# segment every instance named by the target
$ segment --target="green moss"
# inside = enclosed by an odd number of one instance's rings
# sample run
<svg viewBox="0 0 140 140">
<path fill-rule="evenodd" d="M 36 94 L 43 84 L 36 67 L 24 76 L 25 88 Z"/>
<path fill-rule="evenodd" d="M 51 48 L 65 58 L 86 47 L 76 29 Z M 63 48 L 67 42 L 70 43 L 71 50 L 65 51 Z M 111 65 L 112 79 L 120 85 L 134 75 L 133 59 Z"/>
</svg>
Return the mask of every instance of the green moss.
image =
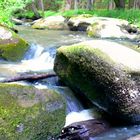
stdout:
<svg viewBox="0 0 140 140">
<path fill-rule="evenodd" d="M 99 23 L 96 22 L 94 23 L 87 28 L 87 32 L 88 36 L 93 37 L 98 37 L 99 27 L 98 28 L 99 24 Z"/>
<path fill-rule="evenodd" d="M 97 48 L 92 47 L 93 44 L 83 43 L 74 45 L 62 47 L 58 49 L 57 54 L 55 60 L 54 69 L 58 76 L 68 85 L 78 93 L 81 92 L 85 94 L 91 101 L 97 105 L 98 105 L 114 117 L 128 123 L 133 123 L 140 122 L 140 118 L 136 115 L 140 115 L 140 110 L 136 106 L 139 104 L 138 99 L 136 93 L 134 93 L 135 99 L 136 99 L 134 104 L 133 100 L 134 102 L 132 95 L 130 95 L 130 90 L 133 92 L 137 91 L 137 88 L 133 83 L 130 78 L 128 74 L 123 71 L 120 67 L 118 68 L 117 66 L 110 58 Z M 138 117 L 137 119 L 134 118 Z"/>
<path fill-rule="evenodd" d="M 47 139 L 51 136 L 54 136 L 59 133 L 61 128 L 64 126 L 65 114 L 65 104 L 64 100 L 60 95 L 53 91 L 49 90 L 39 90 L 35 88 L 31 87 L 24 86 L 18 85 L 0 84 L 0 139 L 9 140 L 19 140 L 17 139 L 24 140 L 43 140 Z"/>
<path fill-rule="evenodd" d="M 8 29 L 11 33 L 12 32 L 12 37 L 8 39 L 2 40 L 4 39 L 0 39 L 0 57 L 7 60 L 14 61 L 21 60 L 23 57 L 26 51 L 28 50 L 29 46 L 27 42 L 21 38 L 15 33 L 12 30 L 11 32 L 8 28 L 7 31 Z"/>
<path fill-rule="evenodd" d="M 91 47 L 89 46 L 93 44 L 79 43 L 79 44 L 75 44 L 70 46 L 64 46 L 58 49 L 57 52 L 64 53 L 68 58 L 73 60 L 73 56 L 75 59 L 75 56 L 81 54 L 79 62 L 80 60 L 81 62 L 83 58 L 84 60 L 84 56 L 89 53 L 89 55 L 93 56 L 91 55 L 95 54 L 102 59 L 107 61 L 112 65 L 114 64 L 113 60 L 106 54 L 103 52 L 98 48 Z"/>
<path fill-rule="evenodd" d="M 114 65 L 114 63 L 110 58 L 110 57 L 105 54 L 100 50 L 97 48 L 92 48 L 85 44 L 83 45 L 82 43 L 80 44 L 70 46 L 62 47 L 57 50 L 57 54 L 56 58 L 55 65 L 54 69 L 57 74 L 61 77 L 63 81 L 68 82 L 68 85 L 72 85 L 70 86 L 75 89 L 76 87 L 79 91 L 79 89 L 83 92 L 88 94 L 86 94 L 91 100 L 93 99 L 97 99 L 100 94 L 95 94 L 98 90 L 92 86 L 97 84 L 96 81 L 93 81 L 94 74 L 101 75 L 99 74 L 104 73 L 105 69 L 103 66 L 101 67 L 100 72 L 98 66 L 103 64 L 99 64 L 93 59 L 100 59 L 108 61 L 111 65 Z M 94 58 L 93 54 L 97 55 Z M 96 68 L 97 66 L 97 70 Z"/>
<path fill-rule="evenodd" d="M 23 56 L 27 50 L 28 49 L 28 45 L 25 41 L 21 39 L 17 39 L 18 42 L 14 42 L 6 44 L 0 44 L 0 54 L 1 52 L 0 56 L 4 59 L 8 60 L 13 61 L 21 60 L 23 57 Z"/>
<path fill-rule="evenodd" d="M 77 19 L 81 20 L 79 19 L 84 19 L 88 18 L 93 17 L 93 15 L 87 14 L 83 14 L 79 15 L 76 15 L 71 18 L 72 20 L 75 19 L 75 20 Z"/>
</svg>

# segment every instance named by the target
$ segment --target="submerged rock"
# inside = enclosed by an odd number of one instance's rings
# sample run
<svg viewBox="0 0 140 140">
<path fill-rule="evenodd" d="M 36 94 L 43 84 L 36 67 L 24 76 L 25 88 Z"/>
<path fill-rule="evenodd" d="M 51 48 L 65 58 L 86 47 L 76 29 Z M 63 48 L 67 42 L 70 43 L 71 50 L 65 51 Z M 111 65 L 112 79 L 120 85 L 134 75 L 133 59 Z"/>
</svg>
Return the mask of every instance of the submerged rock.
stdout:
<svg viewBox="0 0 140 140">
<path fill-rule="evenodd" d="M 15 32 L 9 29 L 8 28 L 1 25 L 0 26 L 0 58 L 2 58 L 6 60 L 15 61 L 21 60 L 23 57 L 26 51 L 28 50 L 29 46 L 27 42 L 23 39 L 18 36 Z"/>
<path fill-rule="evenodd" d="M 7 140 L 18 140 L 16 139 L 25 140 L 41 140 L 46 139 L 46 140 L 58 134 L 64 125 L 65 117 L 65 102 L 63 98 L 57 93 L 55 91 L 44 89 L 40 90 L 35 88 L 31 86 L 25 86 L 13 84 L 0 84 L 0 139 Z"/>
<path fill-rule="evenodd" d="M 70 30 L 77 31 L 87 31 L 87 33 L 89 36 L 103 38 L 124 38 L 133 39 L 137 38 L 138 30 L 136 27 L 132 26 L 128 23 L 128 21 L 120 19 L 113 18 L 99 17 L 87 16 L 82 15 L 74 17 L 73 17 L 69 19 L 68 24 Z"/>
<path fill-rule="evenodd" d="M 65 18 L 62 16 L 51 16 L 46 18 L 42 19 L 44 18 L 35 21 L 35 22 L 32 26 L 32 28 L 37 29 L 44 29 L 47 28 L 45 29 L 58 30 L 64 30 L 68 28 L 66 23 L 65 22 Z"/>
<path fill-rule="evenodd" d="M 54 69 L 57 74 L 63 81 L 77 92 L 81 92 L 85 94 L 93 103 L 102 109 L 107 112 L 116 119 L 129 124 L 134 123 L 140 123 L 140 101 L 139 82 L 133 79 L 133 75 L 137 75 L 139 78 L 140 68 L 140 54 L 136 51 L 119 44 L 113 42 L 100 40 L 92 40 L 94 41 L 89 41 L 69 46 L 60 47 L 57 51 L 55 60 Z"/>
</svg>

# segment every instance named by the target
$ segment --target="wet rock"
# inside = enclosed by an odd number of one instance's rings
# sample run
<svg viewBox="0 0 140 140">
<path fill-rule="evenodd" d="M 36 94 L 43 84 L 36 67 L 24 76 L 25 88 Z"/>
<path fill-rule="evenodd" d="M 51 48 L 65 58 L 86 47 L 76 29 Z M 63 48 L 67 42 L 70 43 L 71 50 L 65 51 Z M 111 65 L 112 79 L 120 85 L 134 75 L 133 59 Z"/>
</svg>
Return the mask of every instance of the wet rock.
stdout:
<svg viewBox="0 0 140 140">
<path fill-rule="evenodd" d="M 19 139 L 22 140 L 32 140 L 39 139 L 37 140 L 49 139 L 49 137 L 53 137 L 60 132 L 65 122 L 65 102 L 61 95 L 52 90 L 42 89 L 38 89 L 31 86 L 25 86 L 13 84 L 0 84 L 0 139 L 7 140 L 15 140 Z"/>
<path fill-rule="evenodd" d="M 123 20 L 119 19 L 109 18 L 97 18 L 99 19 L 95 19 L 93 23 L 89 26 L 88 25 L 87 32 L 87 33 L 89 36 L 103 38 L 114 38 L 129 39 L 133 39 L 137 38 L 137 28 L 132 27 L 128 22 L 128 21 Z"/>
<path fill-rule="evenodd" d="M 29 46 L 27 42 L 23 39 L 18 36 L 15 32 L 4 26 L 0 25 L 0 58 L 2 58 L 6 60 L 15 61 L 21 60 L 23 57 L 26 51 L 28 50 Z"/>
<path fill-rule="evenodd" d="M 46 18 L 42 19 L 44 18 L 35 21 L 33 25 L 32 24 L 32 28 L 37 29 L 43 29 L 58 30 L 63 30 L 68 29 L 67 25 L 65 21 L 65 18 L 61 16 L 51 16 Z"/>
<path fill-rule="evenodd" d="M 61 79 L 63 81 L 78 93 L 80 92 L 85 94 L 94 104 L 102 109 L 116 119 L 129 124 L 140 123 L 140 97 L 139 86 L 138 82 L 133 79 L 134 72 L 139 77 L 140 69 L 140 56 L 139 52 L 114 42 L 109 41 L 97 40 L 92 40 L 94 41 L 89 41 L 76 44 L 69 46 L 65 46 L 58 48 L 55 60 L 54 69 L 57 74 Z"/>
<path fill-rule="evenodd" d="M 129 140 L 140 140 L 140 134 L 138 135 L 137 135 L 133 137 L 126 139 Z"/>
<path fill-rule="evenodd" d="M 102 133 L 107 131 L 108 129 L 109 131 L 109 127 L 110 127 L 108 123 L 102 120 L 97 120 L 93 119 L 91 120 L 83 121 L 74 123 L 68 126 L 63 128 L 60 137 L 59 135 L 59 139 L 66 140 L 70 139 L 71 140 L 89 140 L 92 136 L 92 138 Z"/>
<path fill-rule="evenodd" d="M 87 31 L 87 34 L 92 37 L 107 38 L 122 38 L 133 39 L 137 38 L 138 30 L 136 27 L 132 26 L 127 22 L 129 21 L 113 18 L 99 17 L 87 16 L 81 15 L 79 16 L 73 17 L 69 19 L 68 24 L 70 30 L 75 31 Z"/>
</svg>

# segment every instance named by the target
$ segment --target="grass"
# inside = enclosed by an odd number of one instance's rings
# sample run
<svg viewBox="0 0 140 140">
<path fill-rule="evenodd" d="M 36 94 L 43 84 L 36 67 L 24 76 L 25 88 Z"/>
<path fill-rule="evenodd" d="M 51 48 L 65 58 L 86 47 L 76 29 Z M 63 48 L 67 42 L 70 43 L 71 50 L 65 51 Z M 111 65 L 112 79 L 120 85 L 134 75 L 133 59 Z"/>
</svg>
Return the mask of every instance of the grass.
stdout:
<svg viewBox="0 0 140 140">
<path fill-rule="evenodd" d="M 49 10 L 44 12 L 44 17 L 52 16 L 57 15 L 61 15 L 65 17 L 69 18 L 73 16 L 84 14 L 89 14 L 95 16 L 109 17 L 123 19 L 128 20 L 130 23 L 135 24 L 139 27 L 140 27 L 140 10 L 132 10 L 134 9 L 128 10 L 127 9 L 125 10 L 98 10 L 94 9 L 96 10 L 89 11 L 84 9 L 80 9 L 78 10 L 70 10 L 62 12 L 63 11 L 58 12 Z M 31 11 L 27 11 L 19 13 L 15 15 L 18 19 L 19 17 L 22 18 L 29 18 L 33 19 L 34 15 L 35 14 Z M 8 19 L 6 18 L 1 19 L 3 17 L 0 17 L 0 23 L 4 19 L 4 22 Z M 39 11 L 40 15 L 42 15 L 41 11 Z"/>
<path fill-rule="evenodd" d="M 140 27 L 140 10 L 132 10 L 134 9 L 128 10 L 95 10 L 91 11 L 85 10 L 79 9 L 81 10 L 70 10 L 63 13 L 61 14 L 66 17 L 70 17 L 75 15 L 86 14 L 90 14 L 94 16 L 109 17 L 123 19 L 127 20 L 131 23 L 136 24 Z"/>
</svg>

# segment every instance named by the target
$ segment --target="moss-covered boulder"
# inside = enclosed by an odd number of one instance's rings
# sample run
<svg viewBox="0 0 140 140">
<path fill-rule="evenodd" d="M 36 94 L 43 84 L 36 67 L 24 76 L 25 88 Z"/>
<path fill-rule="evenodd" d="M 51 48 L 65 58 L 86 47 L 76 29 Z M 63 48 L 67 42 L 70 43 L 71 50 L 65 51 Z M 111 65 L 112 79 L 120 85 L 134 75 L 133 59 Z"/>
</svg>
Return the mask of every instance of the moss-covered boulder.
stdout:
<svg viewBox="0 0 140 140">
<path fill-rule="evenodd" d="M 138 33 L 138 29 L 134 26 L 132 26 L 127 22 L 129 21 L 114 18 L 98 17 L 94 17 L 90 15 L 89 16 L 85 15 L 79 15 L 81 16 L 76 16 L 69 19 L 68 24 L 70 30 L 77 31 L 87 31 L 87 33 L 89 36 L 103 38 L 127 38 L 132 39 L 136 38 Z"/>
<path fill-rule="evenodd" d="M 131 124 L 132 123 L 140 123 L 140 94 L 139 89 L 140 63 L 140 54 L 136 51 L 119 44 L 113 42 L 101 40 L 92 40 L 94 41 L 89 41 L 69 46 L 60 47 L 57 51 L 55 60 L 54 69 L 57 74 L 63 81 L 77 92 L 84 93 L 93 103 L 107 112 L 112 116 L 117 119 L 124 122 Z"/>
<path fill-rule="evenodd" d="M 134 26 L 130 25 L 127 21 L 119 19 L 109 18 L 100 18 L 96 20 L 94 20 L 94 22 L 89 26 L 88 26 L 87 30 L 87 34 L 92 37 L 107 38 L 120 38 L 133 39 L 137 38 L 138 33 L 138 29 Z"/>
<path fill-rule="evenodd" d="M 63 98 L 57 93 L 55 91 L 44 89 L 39 90 L 31 86 L 25 86 L 13 84 L 0 84 L 0 139 L 3 140 L 47 140 L 59 133 L 61 129 L 64 125 L 65 117 L 65 102 Z"/>
<path fill-rule="evenodd" d="M 67 25 L 65 21 L 66 19 L 62 16 L 51 16 L 46 18 L 42 19 L 44 18 L 35 21 L 35 22 L 32 26 L 32 28 L 37 29 L 43 29 L 58 30 L 63 30 L 68 29 Z"/>
<path fill-rule="evenodd" d="M 17 61 L 22 59 L 25 53 L 28 49 L 29 45 L 28 44 L 25 40 L 21 38 L 13 31 L 8 28 L 1 25 L 0 26 L 0 58 L 2 58 L 6 60 L 13 61 Z"/>
</svg>

